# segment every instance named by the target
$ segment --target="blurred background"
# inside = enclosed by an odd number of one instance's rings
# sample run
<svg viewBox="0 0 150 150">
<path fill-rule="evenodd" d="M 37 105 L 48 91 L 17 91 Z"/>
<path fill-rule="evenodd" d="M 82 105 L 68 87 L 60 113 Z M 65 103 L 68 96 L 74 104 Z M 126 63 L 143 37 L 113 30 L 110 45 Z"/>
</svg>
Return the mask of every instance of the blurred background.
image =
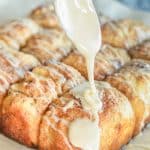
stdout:
<svg viewBox="0 0 150 150">
<path fill-rule="evenodd" d="M 99 14 L 100 11 L 106 15 L 111 17 L 112 19 L 129 18 L 143 21 L 144 22 L 149 25 L 150 25 L 150 0 L 94 0 L 96 8 Z"/>
<path fill-rule="evenodd" d="M 145 11 L 150 11 L 150 0 L 117 0 L 119 1 L 130 7 L 134 9 Z"/>
<path fill-rule="evenodd" d="M 150 0 L 93 0 L 94 3 L 98 13 L 102 12 L 104 14 L 114 19 L 125 18 L 129 18 L 134 19 L 141 20 L 148 24 L 150 24 Z M 15 19 L 19 17 L 21 17 L 25 15 L 32 9 L 36 6 L 42 3 L 47 3 L 47 1 L 54 1 L 52 0 L 9 0 L 0 0 L 0 24 L 1 24 L 10 20 Z"/>
</svg>

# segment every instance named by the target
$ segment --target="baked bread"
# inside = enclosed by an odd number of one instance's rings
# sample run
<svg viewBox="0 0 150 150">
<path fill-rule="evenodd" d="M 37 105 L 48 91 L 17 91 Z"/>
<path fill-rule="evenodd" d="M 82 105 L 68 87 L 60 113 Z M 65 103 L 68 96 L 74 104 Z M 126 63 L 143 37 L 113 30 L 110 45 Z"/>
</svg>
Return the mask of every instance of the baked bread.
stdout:
<svg viewBox="0 0 150 150">
<path fill-rule="evenodd" d="M 52 5 L 48 6 L 47 6 L 44 5 L 40 6 L 35 9 L 31 12 L 30 17 L 37 23 L 41 26 L 45 28 L 52 29 L 52 28 L 55 29 L 53 28 L 58 29 L 60 29 L 60 26 L 58 20 L 54 11 L 54 7 Z"/>
<path fill-rule="evenodd" d="M 149 61 L 139 60 L 133 60 L 132 62 L 128 64 L 124 67 L 117 73 L 107 78 L 107 81 L 111 83 L 111 85 L 115 87 L 127 96 L 132 105 L 134 111 L 136 116 L 136 122 L 135 126 L 134 135 L 137 135 L 145 125 L 146 123 L 150 122 L 150 97 L 149 93 L 150 77 L 150 63 Z"/>
<path fill-rule="evenodd" d="M 8 92 L 8 95 L 4 98 L 2 108 L 2 119 L 1 128 L 3 133 L 8 136 L 28 146 L 32 147 L 36 147 L 38 143 L 39 131 L 39 126 L 41 118 L 46 109 L 52 101 L 55 98 L 63 93 L 67 92 L 67 91 L 83 81 L 85 80 L 78 72 L 69 66 L 61 63 L 52 63 L 47 66 L 43 66 L 37 67 L 31 72 L 27 72 L 23 81 L 20 82 L 11 86 Z"/>
<path fill-rule="evenodd" d="M 21 68 L 25 70 L 26 71 L 30 70 L 35 67 L 41 64 L 40 63 L 33 55 L 32 55 L 24 53 L 20 51 L 17 51 L 10 47 L 4 43 L 0 41 L 0 52 L 4 54 L 2 55 L 5 55 L 5 58 L 10 59 L 16 59 L 13 61 L 17 61 L 19 66 L 19 68 Z"/>
<path fill-rule="evenodd" d="M 84 57 L 77 52 L 61 28 L 52 6 L 41 6 L 32 11 L 29 17 L 22 20 L 14 21 L 0 28 L 0 129 L 5 135 L 12 138 L 17 141 L 26 145 L 26 146 L 38 148 L 42 150 L 81 150 L 81 148 L 74 146 L 69 136 L 70 126 L 74 121 L 80 119 L 93 121 L 93 115 L 89 111 L 85 110 L 82 101 L 83 96 L 78 95 L 75 91 L 77 90 L 84 95 L 84 88 L 79 88 L 86 84 L 84 77 L 87 79 L 87 71 Z M 96 57 L 94 75 L 96 80 L 102 80 L 107 77 L 106 82 L 96 82 L 97 87 L 99 94 L 99 99 L 103 104 L 102 110 L 99 113 L 99 117 L 100 137 L 101 141 L 99 141 L 101 150 L 119 150 L 124 144 L 128 143 L 133 136 L 138 134 L 145 125 L 150 122 L 149 82 L 150 74 L 150 62 L 142 60 L 130 60 L 129 52 L 132 58 L 140 58 L 149 60 L 148 51 L 149 45 L 149 41 L 142 42 L 150 37 L 150 28 L 141 23 L 127 19 L 115 21 L 110 21 L 110 18 L 102 23 L 103 47 Z M 133 47 L 137 44 L 140 44 L 136 47 Z M 41 67 L 41 64 L 46 65 Z M 128 53 L 125 49 L 129 50 Z"/>
<path fill-rule="evenodd" d="M 130 50 L 129 48 L 129 53 L 133 59 L 134 58 L 139 59 L 150 60 L 150 40 L 147 40 L 137 45 L 136 46 L 131 48 Z"/>
<path fill-rule="evenodd" d="M 33 34 L 37 33 L 39 31 L 39 27 L 35 22 L 30 19 L 27 18 L 25 19 L 13 21 L 8 24 L 3 26 L 3 27 L 0 28 L 0 41 L 4 42 L 5 43 L 9 46 L 17 50 L 19 50 L 20 47 L 25 44 L 26 40 Z"/>
<path fill-rule="evenodd" d="M 150 38 L 150 27 L 147 26 L 140 22 L 132 20 L 126 19 L 123 20 L 113 21 L 107 23 L 102 26 L 102 35 L 103 39 L 102 39 L 104 43 L 109 44 L 113 46 L 123 48 L 127 48 L 127 49 L 133 46 L 134 46 L 140 42 L 141 42 L 149 38 Z"/>
<path fill-rule="evenodd" d="M 3 46 L 0 42 L 0 66 L 1 70 L 5 72 L 7 75 L 8 73 L 9 78 L 11 79 L 10 82 L 10 83 L 14 83 L 15 82 L 24 76 L 25 71 L 32 69 L 32 68 L 37 66 L 41 64 L 40 63 L 34 56 L 30 55 L 17 51 L 13 50 L 15 49 L 10 48 L 3 44 Z"/>
<path fill-rule="evenodd" d="M 115 48 L 109 45 L 103 45 L 103 46 L 100 52 L 97 54 L 95 62 L 95 73 L 94 71 L 95 80 L 101 80 L 105 78 L 106 76 L 111 74 L 118 70 L 121 67 L 126 63 L 130 61 L 130 58 L 126 51 L 123 49 Z M 85 59 L 84 58 L 81 54 L 75 51 L 74 51 L 62 60 L 65 63 L 69 65 L 70 65 L 76 69 L 86 78 L 88 78 L 88 76 Z"/>
<path fill-rule="evenodd" d="M 59 60 L 63 58 L 65 56 L 71 51 L 72 47 L 72 43 L 68 39 L 63 31 L 55 30 L 54 30 L 45 31 L 45 33 L 41 33 L 33 35 L 27 42 L 25 46 L 22 50 L 23 52 L 31 54 L 37 57 L 42 64 L 43 62 L 43 64 L 51 60 Z"/>
<path fill-rule="evenodd" d="M 54 100 L 42 118 L 42 121 L 40 126 L 39 147 L 40 150 L 71 150 L 69 149 L 76 150 L 82 150 L 78 147 L 75 147 L 71 142 L 69 136 L 69 132 L 71 123 L 79 119 L 83 119 L 92 120 L 92 114 L 88 111 L 84 110 L 82 104 L 81 100 L 78 95 L 74 94 L 74 90 L 79 87 L 74 88 L 71 92 L 67 93 L 61 97 Z M 132 108 L 127 98 L 122 94 L 114 88 L 111 87 L 108 83 L 104 82 L 98 82 L 97 85 L 98 91 L 100 96 L 99 100 L 101 100 L 103 104 L 102 112 L 99 112 L 99 117 L 100 119 L 99 124 L 101 131 L 100 135 L 101 139 L 100 150 L 118 150 L 125 144 L 129 141 L 132 136 L 135 122 L 134 115 Z"/>
</svg>

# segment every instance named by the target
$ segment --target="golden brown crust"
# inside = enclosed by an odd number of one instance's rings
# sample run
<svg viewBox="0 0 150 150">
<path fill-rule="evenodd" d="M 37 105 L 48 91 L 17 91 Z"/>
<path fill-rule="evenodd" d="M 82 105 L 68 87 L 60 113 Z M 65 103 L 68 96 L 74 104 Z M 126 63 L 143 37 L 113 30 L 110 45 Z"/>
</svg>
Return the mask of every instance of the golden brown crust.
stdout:
<svg viewBox="0 0 150 150">
<path fill-rule="evenodd" d="M 69 149 L 75 150 L 79 150 L 81 149 L 76 147 L 71 144 L 68 136 L 69 124 L 73 121 L 77 119 L 82 118 L 92 119 L 92 118 L 91 114 L 86 111 L 83 110 L 80 100 L 76 98 L 71 94 L 73 93 L 67 93 L 67 94 L 55 100 L 50 106 L 48 110 L 45 114 L 42 120 L 40 128 L 40 134 L 39 145 L 41 150 L 49 150 L 53 149 L 58 150 L 71 150 Z M 100 118 L 101 136 L 101 147 L 100 145 L 101 150 L 119 150 L 121 146 L 127 143 L 130 139 L 132 135 L 134 127 L 134 115 L 131 106 L 126 97 L 119 92 L 115 89 L 109 86 L 109 88 L 105 87 L 101 88 L 99 92 L 103 95 L 101 95 L 101 99 L 103 103 L 103 111 L 99 114 Z M 65 107 L 71 102 L 73 102 L 73 107 Z M 98 84 L 102 85 L 105 83 L 100 83 Z"/>
<path fill-rule="evenodd" d="M 150 40 L 147 40 L 145 41 L 134 47 L 133 47 L 129 50 L 129 54 L 130 54 L 132 58 L 136 58 L 141 59 L 150 60 Z"/>
<path fill-rule="evenodd" d="M 72 44 L 68 39 L 63 31 L 53 30 L 49 31 L 46 32 L 48 33 L 40 33 L 33 36 L 28 40 L 26 45 L 25 46 L 22 50 L 22 51 L 33 55 L 39 59 L 41 63 L 44 63 L 50 60 L 59 60 L 63 58 L 65 56 L 70 52 L 72 48 Z"/>
<path fill-rule="evenodd" d="M 20 46 L 24 45 L 26 40 L 33 34 L 37 33 L 39 31 L 39 27 L 38 26 L 35 22 L 30 19 L 22 19 L 24 20 L 20 20 L 14 21 L 4 26 L 0 29 L 0 40 L 4 42 L 9 46 L 17 50 L 21 47 Z"/>
<path fill-rule="evenodd" d="M 64 92 L 68 92 L 67 91 L 83 81 L 84 79 L 77 71 L 70 67 L 61 63 L 55 63 L 53 64 L 49 64 L 49 66 L 37 67 L 31 72 L 27 72 L 25 76 L 25 79 L 19 83 L 12 85 L 9 90 L 8 94 L 3 101 L 2 114 L 2 122 L 1 127 L 3 132 L 8 136 L 28 146 L 37 146 L 37 140 L 39 132 L 39 126 L 41 117 L 44 112 L 53 99 L 58 95 L 60 95 Z"/>
<path fill-rule="evenodd" d="M 113 21 L 109 22 L 101 26 L 103 27 L 101 27 L 102 31 L 103 43 L 112 45 L 112 46 L 124 48 L 125 46 L 124 47 L 124 42 L 126 41 L 125 37 L 121 30 L 118 26 L 116 21 Z"/>
<path fill-rule="evenodd" d="M 12 85 L 7 96 L 6 97 L 3 101 L 2 114 L 2 125 L 1 123 L 2 130 L 7 136 L 11 137 L 20 142 L 29 146 L 36 146 L 37 143 L 38 125 L 40 121 L 40 118 L 42 114 L 51 101 L 52 99 L 56 97 L 55 84 L 52 80 L 32 73 L 27 73 L 24 81 L 17 84 Z"/>
<path fill-rule="evenodd" d="M 117 73 L 114 75 L 107 78 L 108 83 L 109 82 L 115 87 L 122 92 L 127 96 L 131 103 L 136 116 L 136 123 L 135 128 L 134 135 L 138 134 L 144 126 L 150 116 L 150 109 L 149 92 L 150 72 L 150 63 L 149 61 L 139 60 L 133 60 L 133 61 L 120 70 L 119 73 Z"/>
<path fill-rule="evenodd" d="M 112 47 L 108 45 L 104 45 L 100 52 L 97 54 L 95 62 L 95 73 L 94 71 L 95 80 L 100 80 L 104 79 L 107 75 L 109 75 L 113 73 L 130 60 L 130 58 L 126 51 L 124 49 L 120 49 Z M 72 53 L 67 56 L 67 57 L 63 59 L 63 62 L 69 65 L 70 65 L 79 71 L 83 76 L 87 78 L 88 76 L 87 71 L 86 64 L 85 60 L 83 56 L 77 52 L 72 52 Z"/>
<path fill-rule="evenodd" d="M 39 101 L 37 100 L 35 101 L 34 99 L 23 94 L 13 91 L 15 92 L 9 93 L 9 94 L 5 99 L 4 104 L 3 102 L 2 118 L 2 122 L 1 127 L 4 134 L 20 142 L 29 146 L 36 146 L 37 138 L 35 133 L 39 132 L 38 131 L 38 129 L 36 125 L 38 122 L 39 124 L 41 112 L 38 112 L 39 110 L 37 109 L 36 109 L 35 105 L 38 105 L 35 103 Z M 40 110 L 41 111 L 42 110 L 40 107 Z M 38 116 L 40 117 L 35 117 Z M 32 125 L 34 125 L 35 123 L 35 126 Z"/>
<path fill-rule="evenodd" d="M 30 16 L 33 20 L 41 26 L 45 28 L 53 28 L 57 29 L 55 28 L 60 28 L 60 26 L 55 13 L 54 10 L 53 6 L 46 6 L 42 5 L 44 6 L 40 6 L 33 10 Z"/>
<path fill-rule="evenodd" d="M 150 27 L 147 26 L 140 22 L 135 21 L 126 19 L 125 20 L 121 20 L 109 22 L 103 25 L 102 28 L 103 41 L 104 43 L 112 45 L 116 47 L 127 48 L 129 48 L 144 40 L 149 38 L 150 36 Z"/>
</svg>

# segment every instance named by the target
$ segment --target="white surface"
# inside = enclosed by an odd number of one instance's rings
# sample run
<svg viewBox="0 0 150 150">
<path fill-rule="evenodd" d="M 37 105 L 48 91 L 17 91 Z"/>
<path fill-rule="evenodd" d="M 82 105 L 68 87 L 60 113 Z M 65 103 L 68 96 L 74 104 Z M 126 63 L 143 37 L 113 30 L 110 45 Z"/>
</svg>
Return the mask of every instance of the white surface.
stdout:
<svg viewBox="0 0 150 150">
<path fill-rule="evenodd" d="M 34 149 L 30 149 L 23 146 L 19 144 L 14 141 L 9 139 L 6 137 L 2 135 L 0 135 L 0 149 L 3 150 L 32 150 Z"/>
<path fill-rule="evenodd" d="M 0 24 L 3 24 L 11 20 L 15 19 L 19 17 L 22 17 L 26 15 L 30 12 L 31 9 L 35 8 L 35 7 L 43 2 L 43 3 L 47 0 L 43 1 L 45 0 L 0 0 Z"/>
</svg>

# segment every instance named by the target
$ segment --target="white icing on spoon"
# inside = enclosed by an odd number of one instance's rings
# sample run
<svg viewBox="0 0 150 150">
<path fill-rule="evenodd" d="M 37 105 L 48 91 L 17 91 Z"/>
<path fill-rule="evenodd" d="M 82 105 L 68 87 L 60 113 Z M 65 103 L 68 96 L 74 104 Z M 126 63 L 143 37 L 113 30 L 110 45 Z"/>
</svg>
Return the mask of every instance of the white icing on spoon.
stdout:
<svg viewBox="0 0 150 150">
<path fill-rule="evenodd" d="M 71 123 L 69 130 L 69 138 L 71 143 L 75 146 L 80 148 L 84 150 L 99 150 L 100 137 L 99 120 L 99 116 L 98 114 L 100 110 L 102 105 L 98 97 L 98 93 L 95 86 L 94 79 L 94 65 L 95 57 L 100 48 L 101 44 L 101 34 L 99 20 L 94 7 L 92 0 L 56 0 L 55 3 L 55 9 L 61 24 L 68 36 L 72 41 L 80 53 L 85 57 L 86 61 L 89 79 L 90 82 L 90 86 L 85 86 L 89 88 L 84 88 L 83 93 L 84 93 L 82 101 L 82 106 L 88 108 L 91 113 L 93 114 L 94 120 L 86 120 L 82 118 L 76 120 Z"/>
<path fill-rule="evenodd" d="M 86 59 L 88 72 L 89 76 L 89 80 L 92 88 L 95 92 L 94 76 L 93 71 L 94 73 L 94 63 L 95 57 L 101 46 L 101 34 L 99 20 L 92 2 L 92 0 L 56 0 L 55 5 L 55 9 L 61 23 L 68 36 L 73 42 L 77 48 Z"/>
</svg>

